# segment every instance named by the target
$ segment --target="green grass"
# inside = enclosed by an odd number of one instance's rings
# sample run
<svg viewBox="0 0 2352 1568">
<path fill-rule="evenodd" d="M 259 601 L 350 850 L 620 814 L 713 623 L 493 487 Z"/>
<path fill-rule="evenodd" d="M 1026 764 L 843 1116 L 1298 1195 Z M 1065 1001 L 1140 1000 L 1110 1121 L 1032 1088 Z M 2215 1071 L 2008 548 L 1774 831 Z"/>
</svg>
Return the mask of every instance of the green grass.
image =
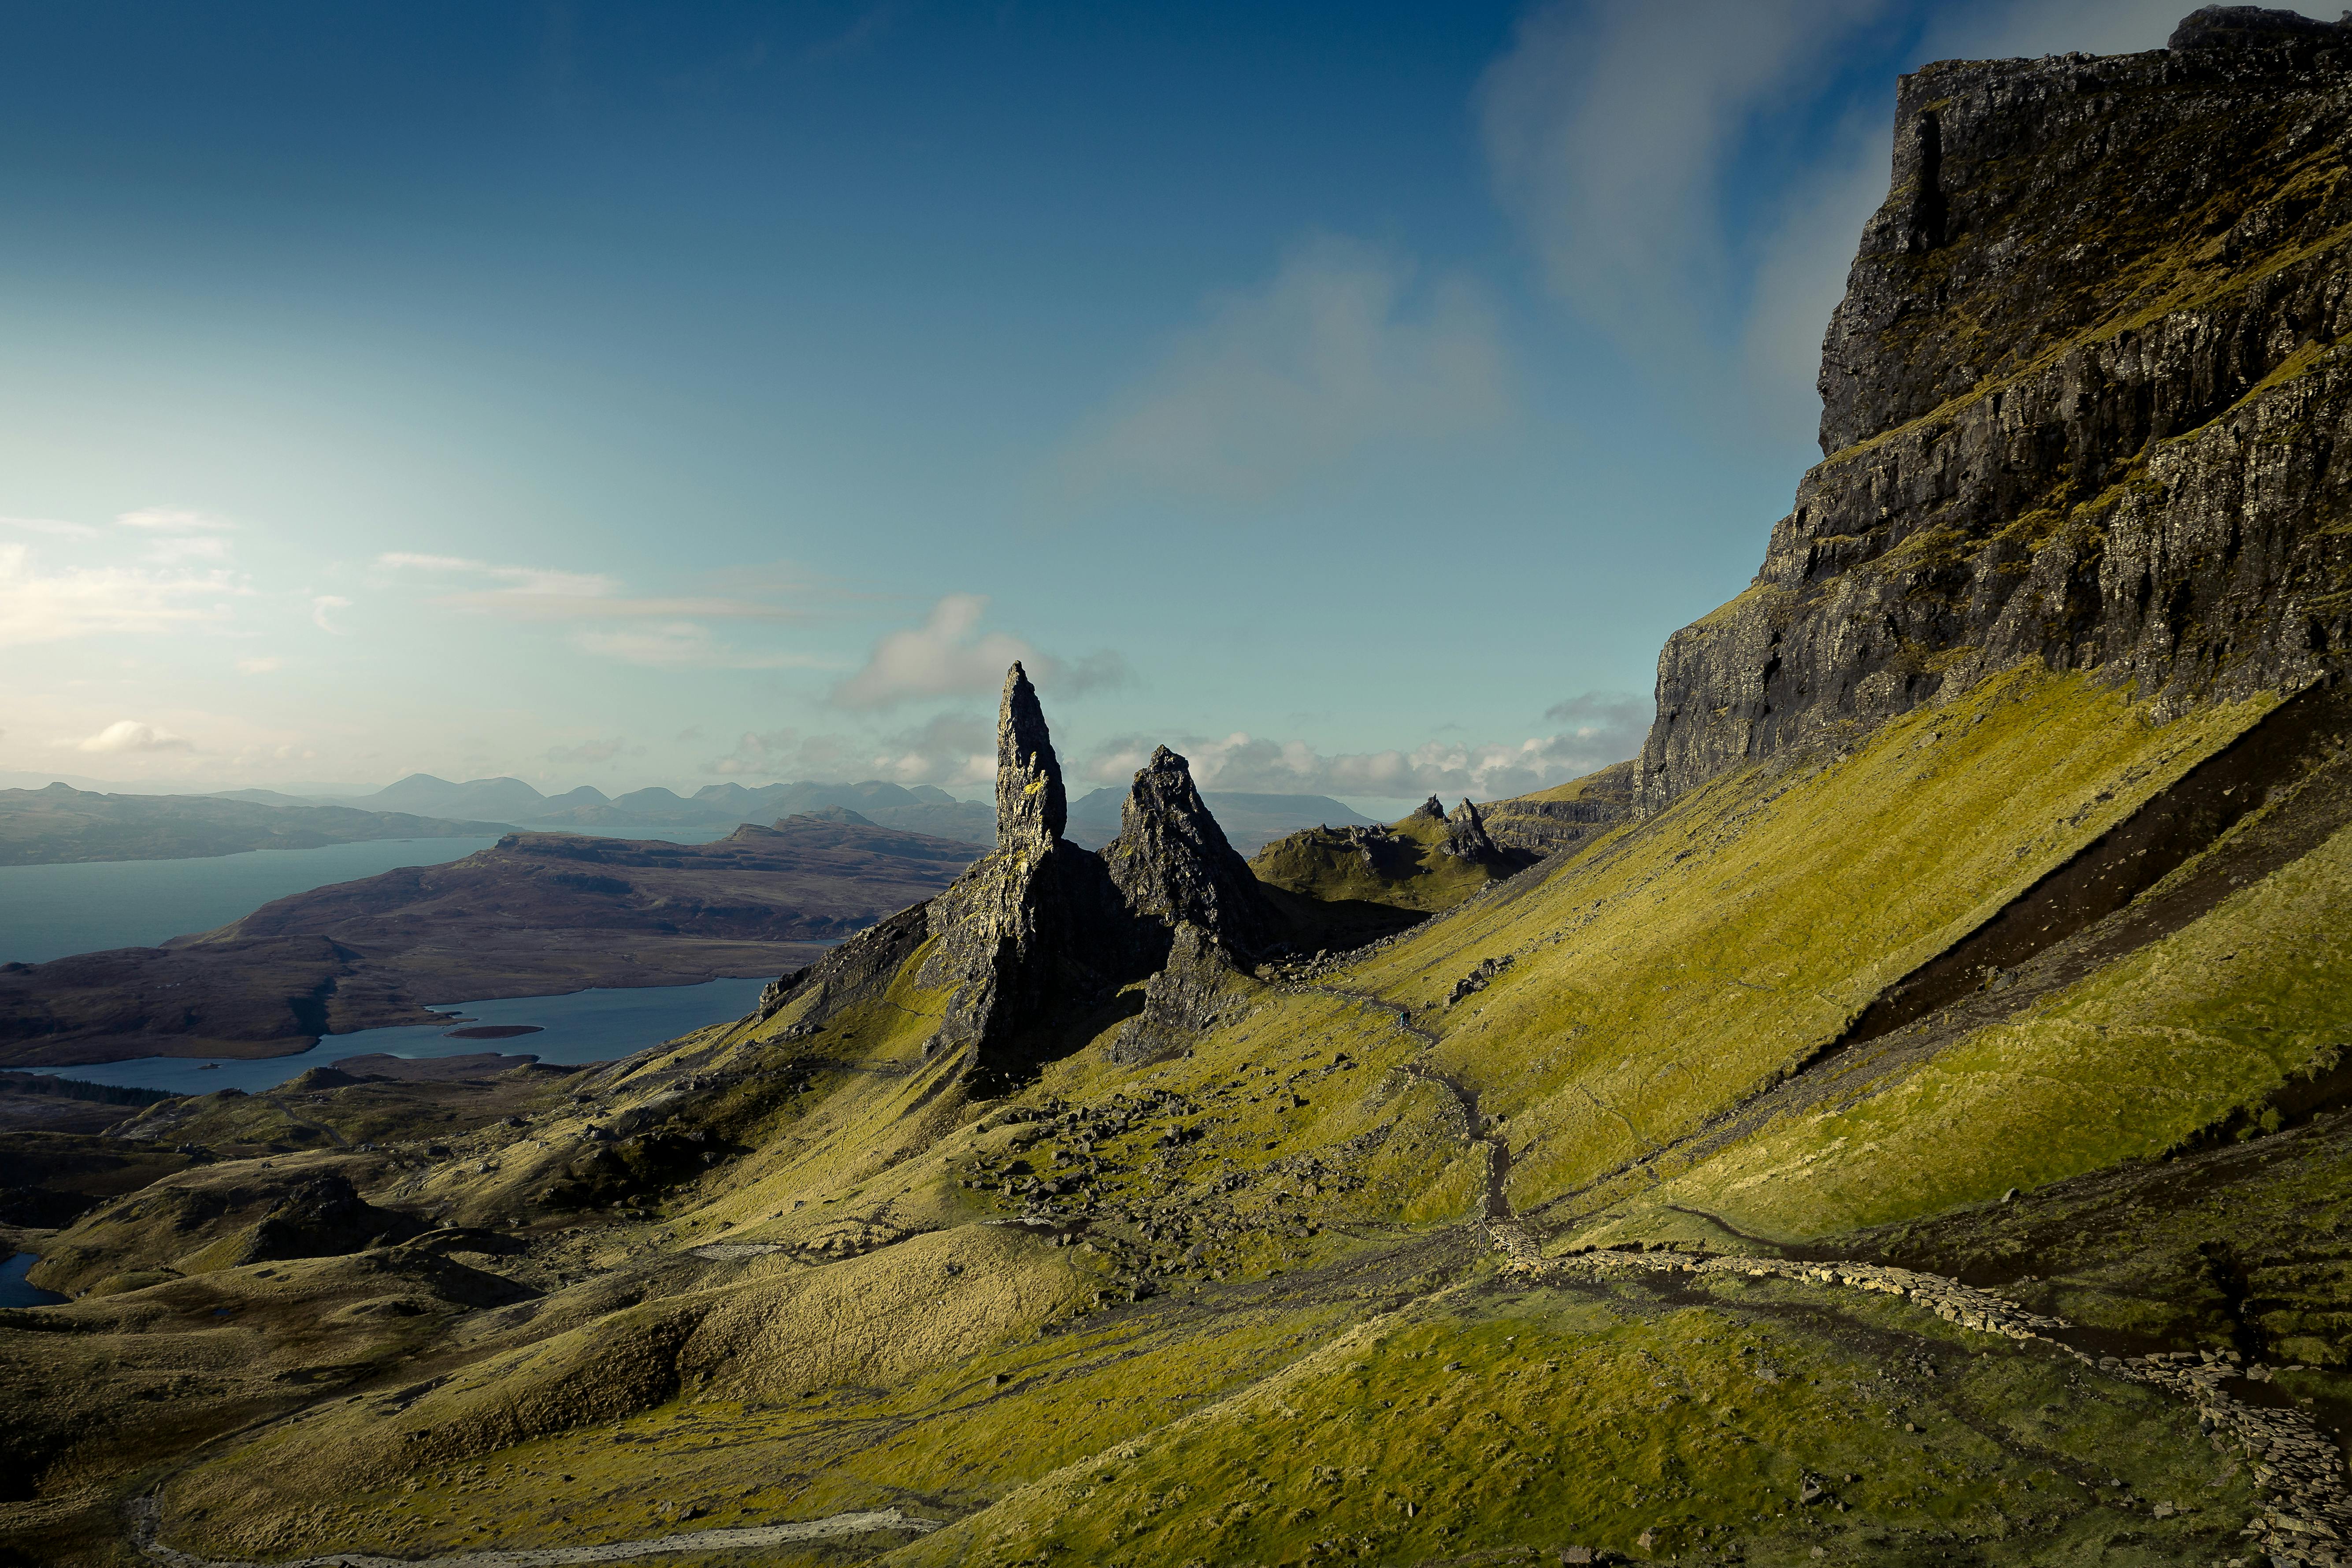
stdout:
<svg viewBox="0 0 2352 1568">
<path fill-rule="evenodd" d="M 1513 1202 L 1528 1208 L 1657 1148 L 1810 1058 L 1884 988 L 1947 946 L 2259 716 L 2262 704 L 2210 710 L 2167 726 L 2151 725 L 2126 696 L 2084 680 L 2019 669 L 1947 704 L 1889 722 L 1858 752 L 1811 770 L 1738 772 L 1692 793 L 1654 821 L 1615 833 L 1536 889 L 1416 932 L 1359 968 L 1356 981 L 1420 1016 L 1444 1037 L 1434 1058 L 1480 1091 L 1482 1110 L 1507 1118 Z M 1489 988 L 1449 1009 L 1442 1005 L 1452 983 L 1486 957 L 1515 956 Z"/>
<path fill-rule="evenodd" d="M 443 1341 L 445 1383 L 395 1401 L 381 1390 L 205 1458 L 168 1492 L 174 1544 L 232 1555 L 625 1538 L 675 1527 L 656 1505 L 689 1501 L 712 1526 L 893 1505 L 966 1522 L 897 1548 L 908 1562 L 1296 1563 L 1344 1554 L 1393 1562 L 1580 1543 L 1664 1557 L 1737 1542 L 1751 1562 L 1902 1561 L 1973 1535 L 1988 1562 L 2172 1561 L 2200 1551 L 2238 1493 L 2213 1489 L 2181 1407 L 1884 1300 L 1727 1279 L 1667 1299 L 1639 1286 L 1507 1289 L 1483 1279 L 1484 1135 L 1509 1148 L 1508 1196 L 1523 1212 L 1600 1179 L 1627 1226 L 1667 1197 L 1789 1235 L 1952 1209 L 2020 1180 L 2000 1150 L 2026 1150 L 2042 1179 L 2121 1158 L 2271 1086 L 2311 1054 L 2344 987 L 2352 843 L 2331 844 L 2151 950 L 1942 1058 L 1947 1075 L 1841 1113 L 1870 1124 L 1778 1126 L 1703 1166 L 1611 1173 L 1811 1057 L 1885 985 L 1936 953 L 2257 718 L 2256 703 L 2152 725 L 2126 692 L 2021 670 L 1886 726 L 1849 754 L 1738 773 L 1607 837 L 1568 865 L 1418 930 L 1326 984 L 1293 988 L 1235 979 L 1224 1022 L 1173 1060 L 1127 1069 L 1084 1050 L 1006 1102 L 974 1106 L 922 1051 L 948 998 L 917 986 L 919 952 L 882 995 L 788 1041 L 804 1009 L 676 1042 L 585 1106 L 551 1109 L 528 1137 L 571 1160 L 566 1130 L 662 1100 L 674 1072 L 729 1075 L 671 1114 L 748 1149 L 669 1193 L 664 1230 L 621 1228 L 584 1244 L 664 1261 L 625 1298 L 585 1285 Z M 1087 1170 L 1097 1213 L 1082 1248 L 992 1226 L 1026 1206 L 997 1188 L 1013 1170 Z M 814 1267 L 784 1255 L 708 1268 L 675 1256 L 691 1240 L 820 1243 L 837 1236 L 873 1250 Z M 518 1142 L 510 1178 L 434 1173 L 426 1190 L 494 1211 L 536 1182 Z M 2091 1472 L 2204 1507 L 2162 1525 L 2085 1495 Z M 1445 1006 L 1453 984 L 1485 957 L 1512 957 L 1486 988 Z M 1795 1502 L 1804 1475 L 1847 1475 L 1827 1508 Z M 1123 1130 L 1077 1111 L 1133 1110 Z M 2067 1073 L 2035 1069 L 2063 1046 Z"/>
<path fill-rule="evenodd" d="M 1287 1563 L 1331 1561 L 1417 1562 L 1582 1545 L 1660 1559 L 1736 1544 L 1756 1563 L 1811 1562 L 1817 1545 L 1843 1562 L 1900 1561 L 1964 1534 L 1987 1563 L 2173 1562 L 2235 1531 L 2248 1490 L 2213 1491 L 2221 1461 L 2194 1443 L 2193 1415 L 2125 1384 L 2084 1385 L 2052 1353 L 1936 1328 L 1917 1310 L 1866 1301 L 1834 1309 L 1822 1291 L 1725 1286 L 1679 1303 L 1637 1289 L 1541 1288 L 1516 1294 L 1458 1291 L 1370 1321 L 1233 1398 L 1065 1468 L 980 1515 L 897 1551 L 899 1563 Z M 2150 1497 L 2194 1500 L 2199 1510 L 2163 1523 L 2135 1516 L 2133 1550 L 2114 1551 L 2118 1515 L 2080 1483 L 2095 1471 Z M 1826 1497 L 1800 1503 L 1807 1477 L 1827 1483 Z M 1913 1370 L 1912 1357 L 1941 1363 L 1934 1373 Z"/>
<path fill-rule="evenodd" d="M 1662 1197 L 1709 1208 L 1741 1227 L 1793 1238 L 1940 1211 L 2129 1161 L 2150 1158 L 2247 1107 L 2259 1107 L 2299 1070 L 2341 1051 L 2352 1009 L 2352 831 L 2224 901 L 2204 918 L 2038 1003 L 2021 1016 L 1971 1035 L 1899 1082 L 1847 1110 L 1775 1123 L 1732 1152 L 1666 1184 Z"/>
<path fill-rule="evenodd" d="M 1512 870 L 1509 866 L 1466 860 L 1439 852 L 1446 836 L 1445 824 L 1416 813 L 1388 826 L 1402 843 L 1390 850 L 1395 861 L 1375 871 L 1345 832 L 1323 828 L 1306 829 L 1265 846 L 1249 863 L 1259 881 L 1304 897 L 1332 902 L 1358 900 L 1429 912 L 1449 910 Z"/>
</svg>

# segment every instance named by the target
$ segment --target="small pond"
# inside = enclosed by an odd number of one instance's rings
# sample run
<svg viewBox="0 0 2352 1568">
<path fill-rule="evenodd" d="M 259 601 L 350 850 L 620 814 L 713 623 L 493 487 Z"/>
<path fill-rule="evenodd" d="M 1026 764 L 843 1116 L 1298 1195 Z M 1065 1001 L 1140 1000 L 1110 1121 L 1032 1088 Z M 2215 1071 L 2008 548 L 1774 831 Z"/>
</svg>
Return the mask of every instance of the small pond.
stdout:
<svg viewBox="0 0 2352 1568">
<path fill-rule="evenodd" d="M 0 1264 L 0 1308 L 30 1308 L 58 1303 L 66 1300 L 66 1297 L 31 1284 L 27 1279 L 30 1268 L 39 1260 L 36 1255 L 26 1252 L 17 1252 Z"/>
</svg>

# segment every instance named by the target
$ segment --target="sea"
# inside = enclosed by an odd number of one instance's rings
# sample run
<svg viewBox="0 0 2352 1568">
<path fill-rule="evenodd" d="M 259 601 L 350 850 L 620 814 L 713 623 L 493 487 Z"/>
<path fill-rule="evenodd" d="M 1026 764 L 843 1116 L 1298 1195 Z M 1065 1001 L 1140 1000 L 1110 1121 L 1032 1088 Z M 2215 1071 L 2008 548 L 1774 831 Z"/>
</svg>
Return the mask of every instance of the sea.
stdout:
<svg viewBox="0 0 2352 1568">
<path fill-rule="evenodd" d="M 276 899 L 401 868 L 446 863 L 494 845 L 495 837 L 377 840 L 296 850 L 259 850 L 201 858 L 86 862 L 0 867 L 0 962 L 38 963 L 77 953 L 131 946 L 154 946 L 172 937 L 207 931 L 229 922 Z M 732 827 L 631 831 L 620 825 L 598 831 L 598 837 L 657 838 L 677 843 L 701 843 L 725 836 Z"/>
<path fill-rule="evenodd" d="M 107 1063 L 26 1069 L 88 1082 L 152 1089 L 184 1094 L 205 1094 L 233 1087 L 250 1093 L 275 1087 L 314 1067 L 330 1067 L 347 1058 L 380 1053 L 415 1059 L 495 1053 L 564 1065 L 613 1060 L 714 1023 L 733 1020 L 750 1012 L 771 976 L 716 980 L 695 985 L 592 989 L 558 995 L 431 1005 L 451 1019 L 447 1025 L 395 1026 L 331 1036 L 296 1055 L 254 1059 L 154 1057 Z M 488 1026 L 524 1027 L 532 1033 L 491 1039 L 457 1037 L 454 1031 Z"/>
<path fill-rule="evenodd" d="M 81 952 L 152 944 L 224 925 L 276 899 L 401 868 L 446 863 L 493 845 L 494 837 L 380 840 L 299 850 L 261 850 L 213 858 L 0 867 L 0 962 L 38 963 Z M 450 1017 L 449 1025 L 393 1026 L 330 1037 L 302 1054 L 254 1060 L 163 1058 L 37 1069 L 87 1081 L 201 1094 L 234 1086 L 252 1093 L 342 1058 L 381 1052 L 415 1058 L 498 1052 L 565 1064 L 611 1059 L 749 1011 L 769 975 L 678 986 L 593 989 L 559 995 L 429 1004 Z M 637 828 L 614 824 L 595 836 L 700 843 L 722 837 L 732 828 Z M 451 1038 L 450 1029 L 502 1025 L 533 1031 L 494 1040 Z"/>
</svg>

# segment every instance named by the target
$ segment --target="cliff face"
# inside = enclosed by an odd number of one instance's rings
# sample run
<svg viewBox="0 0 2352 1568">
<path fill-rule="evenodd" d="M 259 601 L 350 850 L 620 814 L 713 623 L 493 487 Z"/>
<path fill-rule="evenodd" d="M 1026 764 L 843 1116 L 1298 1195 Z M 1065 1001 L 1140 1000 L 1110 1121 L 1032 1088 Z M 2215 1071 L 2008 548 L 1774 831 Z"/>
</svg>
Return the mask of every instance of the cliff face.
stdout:
<svg viewBox="0 0 2352 1568">
<path fill-rule="evenodd" d="M 2163 52 L 1932 65 L 1900 83 L 1892 191 L 1869 225 L 1824 343 L 1821 463 L 1804 478 L 1748 591 L 1669 640 L 1660 658 L 1656 717 L 1640 763 L 1636 796 L 1644 812 L 1739 763 L 1861 730 L 2027 658 L 2130 680 L 2166 714 L 2202 700 L 2332 679 L 2352 626 L 2352 362 L 2345 356 L 2352 211 L 2345 143 L 2352 129 L 2352 29 L 2233 7 L 2190 17 Z"/>
</svg>

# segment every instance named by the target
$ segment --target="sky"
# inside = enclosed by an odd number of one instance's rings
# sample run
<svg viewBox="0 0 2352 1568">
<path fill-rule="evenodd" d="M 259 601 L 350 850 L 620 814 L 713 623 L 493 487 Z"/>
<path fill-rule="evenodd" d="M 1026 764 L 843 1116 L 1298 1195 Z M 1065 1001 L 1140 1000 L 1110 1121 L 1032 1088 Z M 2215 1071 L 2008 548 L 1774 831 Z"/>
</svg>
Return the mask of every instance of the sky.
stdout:
<svg viewBox="0 0 2352 1568">
<path fill-rule="evenodd" d="M 1156 742 L 1185 752 L 1206 788 L 1328 794 L 1366 804 L 1544 788 L 1637 751 L 1664 637 L 1744 588 L 1816 447 L 1818 346 L 1864 218 L 1885 196 L 1895 77 L 1932 58 L 2158 48 L 2189 0 L 1581 0 L 1540 4 L 588 4 L 584 3 L 0 4 L 0 773 L 117 780 L 128 787 L 362 791 L 415 772 L 604 789 L 878 778 L 985 795 L 1004 667 L 1026 660 L 1076 785 L 1121 784 Z"/>
</svg>

